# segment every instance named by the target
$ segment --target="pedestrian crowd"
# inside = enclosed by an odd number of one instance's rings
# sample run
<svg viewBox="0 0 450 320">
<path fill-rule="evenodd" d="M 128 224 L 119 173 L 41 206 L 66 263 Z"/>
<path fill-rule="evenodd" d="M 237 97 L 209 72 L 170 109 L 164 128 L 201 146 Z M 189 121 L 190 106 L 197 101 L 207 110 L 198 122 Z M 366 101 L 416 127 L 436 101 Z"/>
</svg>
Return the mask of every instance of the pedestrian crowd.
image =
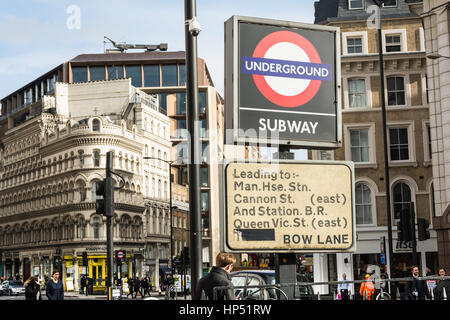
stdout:
<svg viewBox="0 0 450 320">
<path fill-rule="evenodd" d="M 428 286 L 426 279 L 420 279 L 419 271 L 419 267 L 413 266 L 411 269 L 411 273 L 406 282 L 400 295 L 401 300 L 450 300 L 450 279 L 431 280 L 432 286 Z M 369 274 L 365 274 L 365 279 L 361 284 L 359 288 L 359 294 L 362 300 L 374 300 L 380 297 L 380 295 L 382 288 L 385 293 L 388 286 L 388 282 L 384 281 L 374 273 Z M 350 298 L 351 282 L 342 282 L 346 280 L 346 274 L 343 274 L 337 289 L 337 300 L 349 300 Z M 445 268 L 440 268 L 438 274 L 439 277 L 446 277 L 447 273 Z M 431 276 L 431 274 L 428 270 L 427 276 Z"/>
</svg>

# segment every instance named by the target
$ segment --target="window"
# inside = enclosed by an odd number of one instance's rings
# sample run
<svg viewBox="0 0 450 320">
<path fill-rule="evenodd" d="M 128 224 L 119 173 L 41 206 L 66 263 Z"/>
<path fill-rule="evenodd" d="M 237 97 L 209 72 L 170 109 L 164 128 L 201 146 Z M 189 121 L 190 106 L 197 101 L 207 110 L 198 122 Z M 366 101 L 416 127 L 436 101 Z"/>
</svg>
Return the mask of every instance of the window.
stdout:
<svg viewBox="0 0 450 320">
<path fill-rule="evenodd" d="M 349 0 L 349 9 L 363 9 L 363 0 Z"/>
<path fill-rule="evenodd" d="M 390 161 L 397 161 L 408 160 L 410 159 L 409 155 L 408 136 L 408 128 L 389 128 L 390 150 Z"/>
<path fill-rule="evenodd" d="M 401 50 L 401 36 L 399 35 L 386 35 L 385 38 L 386 36 L 385 42 L 386 40 L 386 52 L 400 52 Z"/>
<path fill-rule="evenodd" d="M 187 163 L 188 156 L 187 153 L 187 143 L 183 142 L 185 143 L 180 143 L 176 145 L 177 153 L 177 162 L 183 163 Z"/>
<path fill-rule="evenodd" d="M 202 123 L 202 127 L 200 129 L 200 138 L 207 138 L 206 133 L 206 119 L 202 119 L 201 121 Z"/>
<path fill-rule="evenodd" d="M 87 82 L 87 67 L 73 67 L 72 70 L 72 76 L 73 83 Z"/>
<path fill-rule="evenodd" d="M 177 75 L 177 65 L 163 65 L 161 66 L 162 70 L 162 86 L 177 86 L 178 82 Z"/>
<path fill-rule="evenodd" d="M 135 87 L 140 87 L 142 86 L 141 71 L 141 66 L 126 66 L 126 74 L 127 78 L 131 78 L 132 85 Z"/>
<path fill-rule="evenodd" d="M 144 86 L 147 87 L 159 87 L 160 85 L 160 80 L 159 65 L 144 65 L 143 70 L 144 68 Z"/>
<path fill-rule="evenodd" d="M 177 183 L 181 185 L 185 185 L 187 184 L 188 176 L 187 167 L 179 167 L 177 171 Z"/>
<path fill-rule="evenodd" d="M 400 215 L 402 210 L 405 209 L 410 209 L 411 203 L 412 205 L 411 196 L 411 192 L 410 188 L 407 184 L 403 183 L 398 183 L 394 186 L 393 191 L 393 201 L 394 215 L 395 219 L 400 219 Z"/>
<path fill-rule="evenodd" d="M 184 119 L 180 120 L 178 120 L 176 121 L 177 125 L 176 134 L 176 138 L 182 139 L 186 139 L 188 135 L 187 129 L 186 126 L 186 120 Z"/>
<path fill-rule="evenodd" d="M 184 92 L 182 93 L 176 93 L 176 114 L 179 115 L 185 115 L 186 113 L 186 93 Z"/>
<path fill-rule="evenodd" d="M 159 109 L 161 113 L 167 115 L 167 93 L 160 93 L 162 94 L 158 94 Z"/>
<path fill-rule="evenodd" d="M 186 69 L 185 65 L 179 65 L 179 85 L 181 86 L 185 86 L 186 84 Z"/>
<path fill-rule="evenodd" d="M 201 211 L 204 212 L 208 212 L 209 210 L 209 192 L 201 192 Z"/>
<path fill-rule="evenodd" d="M 98 119 L 94 119 L 92 122 L 92 130 L 97 132 L 100 131 L 100 121 Z"/>
<path fill-rule="evenodd" d="M 362 38 L 360 37 L 356 38 L 347 38 L 347 53 L 350 54 L 363 53 Z"/>
<path fill-rule="evenodd" d="M 93 154 L 93 164 L 95 167 L 99 167 L 100 165 L 100 152 L 98 151 L 94 151 Z"/>
<path fill-rule="evenodd" d="M 200 183 L 201 187 L 207 187 L 208 185 L 208 167 L 201 167 L 200 170 Z"/>
<path fill-rule="evenodd" d="M 90 81 L 101 81 L 106 79 L 105 71 L 105 67 L 104 66 L 100 66 L 96 67 L 91 66 L 89 69 L 90 69 Z"/>
<path fill-rule="evenodd" d="M 52 93 L 54 91 L 55 81 L 55 76 L 51 77 L 49 80 L 48 89 L 48 93 Z"/>
<path fill-rule="evenodd" d="M 383 7 L 397 7 L 397 0 L 384 0 L 383 5 Z"/>
<path fill-rule="evenodd" d="M 398 106 L 405 105 L 405 91 L 404 78 L 402 77 L 389 77 L 388 76 L 387 81 L 388 104 L 390 106 L 400 105 Z"/>
<path fill-rule="evenodd" d="M 369 129 L 360 129 L 358 130 L 350 130 L 350 134 L 351 156 L 351 160 L 355 162 L 370 162 L 369 143 Z"/>
<path fill-rule="evenodd" d="M 204 91 L 198 93 L 198 99 L 199 113 L 201 114 L 205 114 L 206 112 L 206 92 Z"/>
<path fill-rule="evenodd" d="M 119 66 L 109 66 L 107 67 L 108 73 L 108 79 L 111 80 L 118 79 L 122 79 L 123 77 L 123 66 L 121 65 Z"/>
<path fill-rule="evenodd" d="M 100 237 L 100 218 L 98 217 L 94 217 L 93 220 L 93 229 L 94 239 L 99 239 Z"/>
<path fill-rule="evenodd" d="M 349 79 L 348 82 L 349 105 L 350 108 L 359 108 L 366 107 L 366 87 L 365 80 L 363 79 Z"/>
<path fill-rule="evenodd" d="M 365 184 L 361 183 L 356 185 L 355 190 L 355 196 L 356 218 L 356 225 L 369 224 L 373 224 L 372 207 L 372 196 L 370 188 Z"/>
</svg>

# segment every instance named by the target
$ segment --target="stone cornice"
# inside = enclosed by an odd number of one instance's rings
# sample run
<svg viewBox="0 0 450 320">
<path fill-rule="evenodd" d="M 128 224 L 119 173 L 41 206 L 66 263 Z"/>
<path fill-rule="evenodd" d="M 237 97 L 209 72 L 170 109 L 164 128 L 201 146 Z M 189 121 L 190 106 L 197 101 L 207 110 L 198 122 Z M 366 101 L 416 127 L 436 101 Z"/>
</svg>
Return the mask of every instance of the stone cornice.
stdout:
<svg viewBox="0 0 450 320">
<path fill-rule="evenodd" d="M 86 202 L 84 203 L 70 204 L 61 206 L 57 206 L 49 208 L 38 210 L 20 213 L 5 217 L 0 217 L 0 224 L 4 224 L 8 223 L 30 221 L 36 219 L 63 213 L 76 212 L 80 212 L 90 210 L 94 212 L 95 210 L 95 202 Z M 145 208 L 142 206 L 128 204 L 122 203 L 115 203 L 115 209 L 130 212 L 139 213 L 143 213 Z"/>
</svg>

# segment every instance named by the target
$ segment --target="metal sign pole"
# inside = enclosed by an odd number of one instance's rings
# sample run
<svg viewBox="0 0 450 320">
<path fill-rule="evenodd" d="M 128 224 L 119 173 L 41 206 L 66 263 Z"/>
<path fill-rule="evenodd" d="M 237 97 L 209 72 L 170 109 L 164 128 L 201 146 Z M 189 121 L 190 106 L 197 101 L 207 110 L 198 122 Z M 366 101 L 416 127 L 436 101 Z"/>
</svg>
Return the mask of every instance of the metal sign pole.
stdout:
<svg viewBox="0 0 450 320">
<path fill-rule="evenodd" d="M 385 92 L 384 66 L 383 53 L 383 39 L 381 27 L 381 10 L 382 2 L 376 4 L 379 6 L 378 15 L 378 41 L 380 80 L 380 92 L 382 112 L 383 139 L 384 155 L 385 179 L 386 207 L 387 217 L 388 237 L 389 271 L 389 277 L 393 277 L 393 266 L 394 262 L 393 251 L 392 226 L 391 209 L 390 187 L 389 166 L 387 138 L 386 113 Z"/>
<path fill-rule="evenodd" d="M 296 283 L 296 253 L 280 253 L 276 255 L 276 280 L 278 284 L 287 283 Z M 279 145 L 279 151 L 274 158 L 286 160 L 294 160 L 294 153 L 290 152 L 289 146 L 285 145 Z M 284 287 L 283 286 L 279 287 L 284 291 L 289 300 L 293 300 L 295 296 L 295 286 L 288 286 Z"/>
<path fill-rule="evenodd" d="M 189 159 L 188 169 L 190 218 L 191 237 L 190 241 L 191 267 L 191 291 L 194 298 L 197 284 L 202 275 L 202 245 L 200 201 L 200 166 L 201 142 L 199 128 L 198 89 L 197 39 L 198 33 L 190 32 L 189 23 L 196 15 L 196 0 L 185 0 L 185 20 L 186 24 L 185 28 L 186 50 L 186 93 L 188 130 L 190 139 L 190 144 L 188 149 Z"/>
<path fill-rule="evenodd" d="M 112 300 L 112 296 L 111 292 L 113 284 L 114 261 L 113 260 L 113 226 L 114 206 L 105 205 L 105 210 L 111 211 L 113 212 L 105 212 L 107 219 L 106 223 L 107 229 L 107 266 L 108 276 L 107 280 L 108 296 L 108 300 Z M 112 152 L 107 152 L 106 156 L 106 179 L 107 181 L 112 179 Z M 113 184 L 106 183 L 105 188 L 114 188 Z M 114 191 L 112 191 L 112 196 L 114 196 Z M 112 200 L 114 204 L 114 199 L 112 199 Z"/>
</svg>

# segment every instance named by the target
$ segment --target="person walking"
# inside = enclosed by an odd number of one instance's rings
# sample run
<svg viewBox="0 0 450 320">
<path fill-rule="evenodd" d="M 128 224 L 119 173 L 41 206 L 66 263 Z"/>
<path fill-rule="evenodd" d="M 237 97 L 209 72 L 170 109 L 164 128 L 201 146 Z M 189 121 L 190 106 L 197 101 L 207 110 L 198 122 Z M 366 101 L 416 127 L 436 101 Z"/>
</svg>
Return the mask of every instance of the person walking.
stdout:
<svg viewBox="0 0 450 320">
<path fill-rule="evenodd" d="M 128 295 L 127 293 L 127 299 L 130 294 L 132 299 L 133 298 L 134 288 L 134 282 L 132 278 L 130 277 L 127 278 L 127 283 L 129 291 Z"/>
<path fill-rule="evenodd" d="M 134 282 L 134 286 L 135 298 L 137 298 L 138 294 L 141 294 L 141 279 L 140 281 L 139 277 L 136 277 L 136 278 Z"/>
<path fill-rule="evenodd" d="M 443 300 L 445 299 L 450 300 L 450 279 L 441 279 L 443 280 L 438 280 L 438 282 L 436 286 L 433 291 L 435 301 L 436 300 Z M 446 269 L 442 267 L 443 268 L 440 268 L 438 273 L 440 277 L 445 277 L 446 275 Z M 445 293 L 444 295 L 444 291 L 445 289 Z"/>
<path fill-rule="evenodd" d="M 235 300 L 234 292 L 230 274 L 233 267 L 236 262 L 236 258 L 233 254 L 221 252 L 216 257 L 216 266 L 212 267 L 211 271 L 205 276 L 199 280 L 196 290 L 193 293 L 193 300 L 201 300 L 203 292 L 209 300 Z M 214 287 L 230 287 L 222 290 L 217 290 L 214 295 Z"/>
<path fill-rule="evenodd" d="M 372 300 L 372 297 L 374 293 L 374 285 L 370 278 L 370 276 L 371 275 L 367 274 L 365 276 L 365 282 L 361 283 L 360 291 L 359 292 L 360 294 L 363 298 L 363 300 Z"/>
<path fill-rule="evenodd" d="M 431 295 L 430 294 L 425 280 L 419 280 L 419 270 L 418 266 L 412 266 L 412 273 L 407 282 L 405 286 L 405 294 L 407 300 L 425 300 L 426 298 L 431 299 Z"/>
<path fill-rule="evenodd" d="M 37 277 L 33 276 L 32 276 L 28 278 L 24 284 L 25 290 L 25 300 L 42 300 L 40 290 L 40 285 Z"/>
<path fill-rule="evenodd" d="M 339 283 L 338 286 L 337 290 L 341 297 L 341 300 L 349 300 L 350 294 L 351 283 Z M 342 280 L 340 281 L 346 281 L 346 275 L 344 272 L 342 275 Z"/>
<path fill-rule="evenodd" d="M 142 298 L 144 298 L 146 294 L 149 296 L 150 296 L 149 287 L 149 282 L 148 277 L 143 277 L 142 282 L 142 290 L 143 288 Z"/>
<path fill-rule="evenodd" d="M 86 275 L 82 275 L 80 281 L 80 293 L 83 294 L 85 293 L 85 289 L 87 286 L 87 282 Z M 86 294 L 87 296 L 87 293 Z"/>
<path fill-rule="evenodd" d="M 60 278 L 60 274 L 58 270 L 54 270 L 51 277 L 46 284 L 46 295 L 49 300 L 63 300 L 64 298 L 64 289 L 63 284 Z"/>
</svg>

